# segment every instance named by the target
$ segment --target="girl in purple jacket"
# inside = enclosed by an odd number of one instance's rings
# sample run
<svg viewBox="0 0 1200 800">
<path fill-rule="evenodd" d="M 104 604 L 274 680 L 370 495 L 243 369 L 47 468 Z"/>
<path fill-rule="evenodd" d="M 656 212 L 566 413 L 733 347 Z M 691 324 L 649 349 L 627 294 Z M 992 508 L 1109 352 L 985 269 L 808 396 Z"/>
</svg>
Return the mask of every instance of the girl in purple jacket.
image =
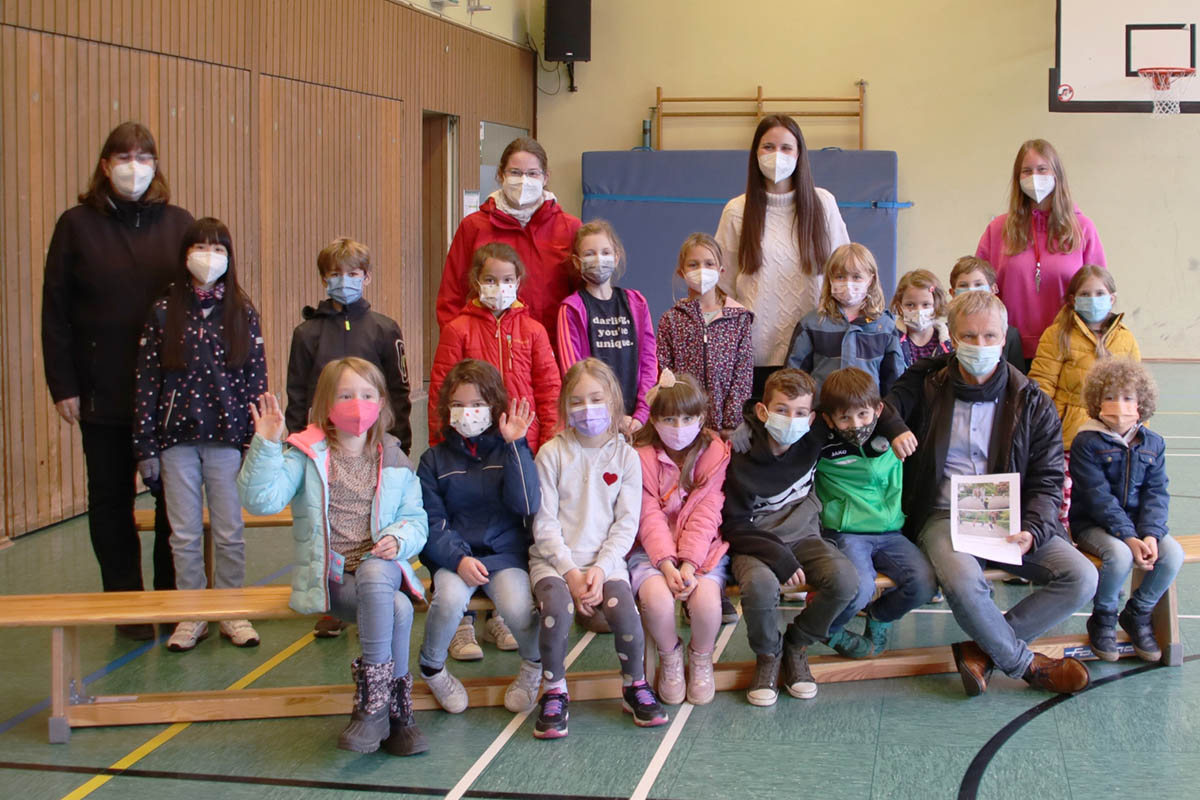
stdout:
<svg viewBox="0 0 1200 800">
<path fill-rule="evenodd" d="M 596 357 L 612 369 L 621 387 L 625 407 L 620 429 L 627 437 L 644 425 L 649 415 L 646 394 L 657 378 L 657 358 L 655 334 L 645 297 L 635 290 L 616 287 L 613 282 L 624 273 L 626 262 L 624 249 L 611 224 L 603 220 L 593 220 L 579 228 L 574 240 L 572 262 L 579 271 L 585 287 L 569 295 L 559 307 L 557 335 L 559 365 L 563 375 L 575 363 L 589 357 Z"/>
</svg>

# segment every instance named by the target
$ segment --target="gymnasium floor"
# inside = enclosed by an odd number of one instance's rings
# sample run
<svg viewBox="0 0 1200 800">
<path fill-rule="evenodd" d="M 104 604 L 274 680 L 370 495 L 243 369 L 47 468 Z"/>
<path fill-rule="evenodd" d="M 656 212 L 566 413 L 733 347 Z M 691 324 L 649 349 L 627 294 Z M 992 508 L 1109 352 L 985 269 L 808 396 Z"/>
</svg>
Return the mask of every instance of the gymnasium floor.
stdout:
<svg viewBox="0 0 1200 800">
<path fill-rule="evenodd" d="M 999 675 L 985 696 L 967 700 L 955 675 L 822 685 L 817 699 L 800 702 L 785 695 L 770 710 L 750 707 L 741 692 L 722 693 L 707 707 L 672 709 L 673 725 L 637 730 L 615 701 L 573 702 L 570 737 L 553 743 L 533 740 L 530 719 L 512 731 L 513 716 L 502 709 L 472 709 L 460 716 L 421 711 L 417 718 L 432 745 L 430 753 L 407 759 L 342 752 L 334 747 L 343 716 L 74 730 L 68 746 L 46 743 L 49 631 L 4 629 L 0 639 L 0 798 L 317 798 L 377 796 L 506 798 L 533 797 L 769 798 L 798 795 L 822 798 L 1093 797 L 1120 792 L 1158 798 L 1194 797 L 1200 776 L 1200 658 L 1176 668 L 1146 668 L 1137 660 L 1091 665 L 1095 688 L 1061 702 Z M 89 692 L 106 694 L 221 688 L 268 666 L 254 686 L 345 683 L 358 643 L 353 633 L 334 640 L 311 640 L 311 619 L 256 623 L 264 644 L 240 651 L 214 635 L 189 654 L 169 653 L 160 643 L 140 645 L 117 638 L 110 627 L 85 628 L 81 635 Z M 1165 395 L 1153 426 L 1168 438 L 1172 531 L 1200 534 L 1200 412 L 1200 367 L 1160 363 L 1153 367 Z M 25 537 L 0 554 L 0 591 L 12 594 L 100 589 L 83 517 Z M 248 583 L 283 583 L 292 548 L 283 530 L 247 531 Z M 893 645 L 905 647 L 951 642 L 961 637 L 944 604 L 928 606 L 898 623 Z M 1200 565 L 1187 565 L 1179 578 L 1185 656 L 1200 654 Z M 573 670 L 607 669 L 616 663 L 606 636 L 584 641 L 576 629 Z M 518 656 L 485 645 L 485 661 L 452 667 L 459 676 L 514 673 Z M 752 660 L 741 625 L 723 634 L 725 661 Z M 1083 631 L 1083 612 L 1052 633 Z M 1026 589 L 996 586 L 1003 606 Z M 1027 722 L 1002 740 L 988 741 L 1020 717 Z M 414 669 L 423 616 L 418 614 L 412 656 Z"/>
</svg>

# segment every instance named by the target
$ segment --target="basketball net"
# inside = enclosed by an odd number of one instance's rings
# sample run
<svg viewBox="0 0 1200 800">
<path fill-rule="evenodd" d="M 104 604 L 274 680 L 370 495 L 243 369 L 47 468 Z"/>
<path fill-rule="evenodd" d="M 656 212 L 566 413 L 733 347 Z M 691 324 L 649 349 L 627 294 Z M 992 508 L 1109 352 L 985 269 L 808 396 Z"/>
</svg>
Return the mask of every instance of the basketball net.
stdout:
<svg viewBox="0 0 1200 800">
<path fill-rule="evenodd" d="M 1152 114 L 1156 116 L 1175 115 L 1180 114 L 1180 101 L 1190 80 L 1195 74 L 1195 68 L 1143 68 L 1138 70 L 1138 74 L 1150 82 L 1153 104 Z"/>
</svg>

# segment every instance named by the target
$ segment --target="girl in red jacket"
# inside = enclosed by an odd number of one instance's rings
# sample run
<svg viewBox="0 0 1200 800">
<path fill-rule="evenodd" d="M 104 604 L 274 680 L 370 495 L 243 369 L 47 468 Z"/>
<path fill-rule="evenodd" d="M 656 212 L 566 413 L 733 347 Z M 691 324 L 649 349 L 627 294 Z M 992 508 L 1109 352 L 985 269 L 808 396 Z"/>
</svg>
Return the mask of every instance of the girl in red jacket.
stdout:
<svg viewBox="0 0 1200 800">
<path fill-rule="evenodd" d="M 527 269 L 529 279 L 522 288 L 522 298 L 528 307 L 531 318 L 541 323 L 549 333 L 553 345 L 559 304 L 572 290 L 570 260 L 575 234 L 581 223 L 579 219 L 565 212 L 546 188 L 550 177 L 546 152 L 536 140 L 521 136 L 509 144 L 502 153 L 496 177 L 501 188 L 491 194 L 478 211 L 465 217 L 456 231 L 447 256 L 437 299 L 437 320 L 442 332 L 469 298 L 472 285 L 467 277 L 473 256 L 479 247 L 490 242 L 501 242 L 515 249 Z"/>
<path fill-rule="evenodd" d="M 719 528 L 724 497 L 722 489 L 731 448 L 713 429 L 703 427 L 708 402 L 704 391 L 690 374 L 677 377 L 665 369 L 657 386 L 650 391 L 650 424 L 640 430 L 634 440 L 642 465 L 643 498 L 639 532 L 628 561 L 632 585 L 648 629 L 659 649 L 658 692 L 663 702 L 705 704 L 714 699 L 713 650 L 722 615 L 721 604 L 728 572 L 727 544 L 720 537 Z M 688 673 L 685 687 L 682 644 L 675 625 L 675 600 L 686 603 L 691 619 L 692 634 L 688 649 Z"/>
<path fill-rule="evenodd" d="M 537 414 L 526 435 L 533 453 L 556 433 L 557 425 L 557 400 L 561 385 L 558 369 L 545 327 L 532 317 L 528 307 L 516 297 L 526 273 L 524 262 L 512 247 L 501 243 L 490 243 L 475 251 L 467 278 L 470 287 L 467 302 L 459 314 L 442 329 L 432 368 L 428 413 L 431 446 L 438 444 L 448 421 L 440 419 L 436 402 L 442 383 L 452 367 L 467 357 L 489 362 L 498 369 L 510 398 L 530 400 Z"/>
</svg>

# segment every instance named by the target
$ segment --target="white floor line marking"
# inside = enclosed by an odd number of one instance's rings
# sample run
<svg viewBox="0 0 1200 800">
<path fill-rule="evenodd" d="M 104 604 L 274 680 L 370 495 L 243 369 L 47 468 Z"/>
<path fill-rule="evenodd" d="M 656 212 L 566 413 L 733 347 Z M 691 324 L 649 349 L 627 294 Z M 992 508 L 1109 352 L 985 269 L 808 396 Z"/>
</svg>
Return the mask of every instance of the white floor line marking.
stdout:
<svg viewBox="0 0 1200 800">
<path fill-rule="evenodd" d="M 645 800 L 653 786 L 667 760 L 695 706 L 685 701 L 680 707 L 665 736 L 657 749 L 641 779 L 630 796 L 630 800 Z M 713 655 L 714 664 L 720 659 L 737 625 L 736 623 L 725 624 L 717 640 Z M 741 611 L 739 603 L 738 612 L 740 621 Z"/>
<path fill-rule="evenodd" d="M 1200 457 L 1200 453 L 1185 453 L 1171 452 L 1167 452 L 1164 454 L 1168 457 Z"/>
<path fill-rule="evenodd" d="M 1168 439 L 1187 439 L 1191 440 L 1196 439 L 1200 439 L 1200 436 L 1190 435 L 1163 435 L 1163 438 Z"/>
<path fill-rule="evenodd" d="M 476 780 L 521 726 L 528 716 L 536 710 L 536 705 L 534 709 L 515 715 L 508 724 L 452 789 L 445 796 L 445 800 L 460 800 Z M 587 631 L 567 656 L 564 663 L 564 671 L 570 667 L 596 636 L 595 632 Z"/>
<path fill-rule="evenodd" d="M 953 612 L 949 609 L 914 609 L 909 613 L 926 614 L 950 614 Z M 1177 619 L 1185 619 L 1189 620 L 1200 619 L 1200 615 L 1179 614 Z M 1071 615 L 1073 617 L 1091 617 L 1090 613 L 1084 612 L 1078 612 Z"/>
<path fill-rule="evenodd" d="M 1200 411 L 1164 411 L 1160 410 L 1155 412 L 1156 414 L 1161 415 L 1200 415 Z"/>
</svg>

